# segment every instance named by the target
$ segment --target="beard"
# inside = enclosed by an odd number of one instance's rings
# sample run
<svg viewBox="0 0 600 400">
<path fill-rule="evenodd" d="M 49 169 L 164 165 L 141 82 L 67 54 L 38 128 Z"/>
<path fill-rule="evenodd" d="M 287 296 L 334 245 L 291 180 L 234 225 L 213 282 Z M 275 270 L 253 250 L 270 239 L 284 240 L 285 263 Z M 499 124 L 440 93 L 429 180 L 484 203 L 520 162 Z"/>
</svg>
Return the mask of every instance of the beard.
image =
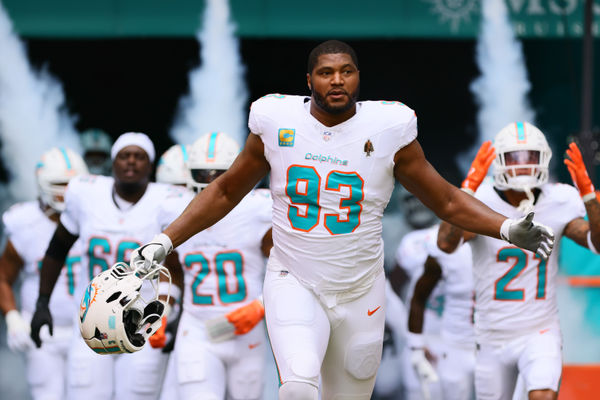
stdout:
<svg viewBox="0 0 600 400">
<path fill-rule="evenodd" d="M 320 94 L 314 90 L 314 87 L 311 88 L 311 95 L 314 100 L 316 105 L 323 110 L 330 114 L 336 115 L 341 114 L 345 112 L 354 107 L 357 101 L 360 87 L 358 85 L 356 89 L 353 93 L 347 93 L 349 99 L 347 103 L 343 105 L 337 106 L 332 106 L 327 103 L 325 97 Z"/>
</svg>

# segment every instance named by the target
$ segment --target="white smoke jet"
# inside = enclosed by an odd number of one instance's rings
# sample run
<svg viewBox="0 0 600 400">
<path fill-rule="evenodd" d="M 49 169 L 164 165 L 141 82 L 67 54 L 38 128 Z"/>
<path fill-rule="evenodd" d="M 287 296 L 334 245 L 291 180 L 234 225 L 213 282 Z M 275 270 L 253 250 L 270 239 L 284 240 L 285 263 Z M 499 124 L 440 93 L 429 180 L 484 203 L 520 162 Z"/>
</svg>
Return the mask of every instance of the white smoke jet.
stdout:
<svg viewBox="0 0 600 400">
<path fill-rule="evenodd" d="M 200 53 L 201 65 L 196 69 L 191 71 L 189 76 L 190 92 L 180 100 L 174 124 L 170 133 L 171 138 L 178 144 L 190 144 L 203 134 L 215 131 L 221 131 L 229 134 L 243 146 L 248 129 L 246 125 L 248 92 L 244 79 L 245 68 L 242 63 L 239 51 L 239 41 L 235 34 L 235 25 L 230 19 L 230 8 L 227 0 L 207 0 L 203 16 L 202 27 L 197 34 L 197 39 L 200 45 Z"/>
<path fill-rule="evenodd" d="M 68 115 L 64 107 L 64 96 L 61 84 L 45 70 L 36 71 L 30 66 L 24 45 L 13 29 L 12 23 L 0 2 L 0 139 L 2 143 L 1 157 L 10 175 L 8 186 L 0 189 L 2 210 L 6 207 L 8 202 L 34 199 L 37 195 L 34 171 L 41 154 L 53 146 L 65 146 L 80 152 L 79 138 L 74 127 L 74 119 Z"/>
<path fill-rule="evenodd" d="M 485 141 L 494 139 L 496 133 L 510 122 L 519 121 L 525 121 L 535 124 L 535 114 L 528 99 L 528 94 L 531 88 L 524 59 L 521 43 L 517 40 L 509 19 L 508 11 L 503 0 L 485 0 L 481 2 L 482 11 L 481 25 L 476 48 L 476 61 L 482 74 L 473 81 L 470 88 L 474 95 L 479 109 L 477 117 L 479 136 L 476 144 L 468 153 L 463 155 L 459 160 L 464 172 L 468 171 L 468 167 L 480 145 Z"/>
</svg>

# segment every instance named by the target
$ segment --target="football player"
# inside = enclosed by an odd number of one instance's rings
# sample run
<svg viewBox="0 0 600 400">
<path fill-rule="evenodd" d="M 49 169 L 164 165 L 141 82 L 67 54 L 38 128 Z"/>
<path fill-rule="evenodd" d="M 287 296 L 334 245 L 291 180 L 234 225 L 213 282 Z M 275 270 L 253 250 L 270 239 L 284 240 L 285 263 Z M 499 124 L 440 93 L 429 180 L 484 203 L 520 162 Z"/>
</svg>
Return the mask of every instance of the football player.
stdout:
<svg viewBox="0 0 600 400">
<path fill-rule="evenodd" d="M 50 296 L 54 291 L 57 272 L 72 244 L 79 238 L 85 250 L 82 256 L 82 266 L 75 297 L 82 300 L 84 291 L 93 277 L 118 262 L 128 262 L 131 251 L 168 223 L 181 209 L 182 189 L 173 186 L 149 182 L 155 155 L 154 145 L 145 134 L 129 132 L 121 135 L 112 146 L 113 176 L 89 175 L 76 178 L 70 181 L 65 196 L 65 208 L 42 262 L 41 280 L 36 308 L 31 324 L 31 335 L 39 348 L 42 341 L 39 335 L 40 329 L 43 325 L 53 326 L 53 317 L 48 306 Z M 126 399 L 156 399 L 159 395 L 167 357 L 159 350 L 146 346 L 134 354 L 98 355 L 91 350 L 78 332 L 69 352 L 69 368 L 67 398 L 72 399 L 94 398 L 99 399 L 121 398 Z M 175 265 L 171 272 L 175 283 L 181 278 L 181 268 L 171 256 L 166 265 Z M 92 350 L 102 354 L 119 351 L 117 347 L 99 347 Z"/>
<path fill-rule="evenodd" d="M 174 350 L 173 368 L 177 395 L 170 398 L 189 399 L 261 399 L 265 358 L 266 335 L 263 324 L 259 324 L 265 312 L 260 299 L 265 268 L 264 258 L 268 256 L 272 246 L 271 229 L 271 213 L 272 203 L 269 192 L 263 188 L 252 191 L 222 220 L 208 229 L 194 236 L 179 247 L 178 251 L 184 275 L 183 309 Z M 194 192 L 201 192 L 214 180 L 228 169 L 239 152 L 239 145 L 227 133 L 213 132 L 199 138 L 190 148 L 187 165 L 191 179 L 188 186 L 191 190 L 188 199 L 192 200 Z M 172 392 L 172 383 L 168 382 L 164 389 Z"/>
<path fill-rule="evenodd" d="M 279 399 L 317 399 L 321 377 L 323 398 L 370 399 L 381 354 L 384 330 L 385 306 L 381 217 L 390 197 L 396 179 L 440 216 L 467 229 L 496 237 L 508 231 L 507 239 L 546 255 L 553 245 L 551 232 L 543 226 L 507 219 L 446 182 L 427 161 L 416 138 L 417 126 L 415 112 L 400 102 L 376 101 L 357 102 L 359 87 L 358 61 L 354 50 L 342 41 L 326 41 L 310 53 L 306 78 L 311 97 L 276 94 L 268 95 L 252 103 L 249 118 L 250 134 L 242 151 L 230 168 L 197 196 L 177 220 L 145 246 L 134 251 L 132 259 L 148 263 L 159 262 L 175 247 L 224 218 L 269 171 L 273 205 L 273 228 L 274 246 L 269 258 L 263 292 L 268 332 L 281 380 Z"/>
<path fill-rule="evenodd" d="M 438 374 L 441 387 L 442 398 L 446 400 L 469 400 L 474 397 L 475 343 L 473 321 L 473 309 L 474 305 L 471 251 L 468 244 L 461 246 L 456 252 L 449 254 L 440 251 L 437 246 L 437 225 L 429 231 L 425 239 L 426 258 L 422 272 L 418 278 L 410 302 L 408 325 L 408 345 L 411 363 L 419 377 L 426 382 Z M 443 297 L 443 311 L 439 325 L 439 336 L 441 341 L 437 350 L 435 368 L 426 356 L 427 344 L 423 328 L 430 316 L 425 313 L 428 302 L 436 292 Z M 428 389 L 423 388 L 427 394 Z"/>
<path fill-rule="evenodd" d="M 34 293 L 38 291 L 40 265 L 45 251 L 59 220 L 60 214 L 64 209 L 64 194 L 67 183 L 76 176 L 89 173 L 82 158 L 70 149 L 57 147 L 49 150 L 43 154 L 35 169 L 39 197 L 37 201 L 31 201 L 15 204 L 2 216 L 8 238 L 5 249 L 0 260 L 0 307 L 6 319 L 8 334 L 8 345 L 11 350 L 26 352 L 27 379 L 33 399 L 63 399 L 65 393 L 67 366 L 67 353 L 72 337 L 73 311 L 77 302 L 73 296 L 80 266 L 81 257 L 79 245 L 75 245 L 67 255 L 58 276 L 56 293 L 49 305 L 54 317 L 55 324 L 50 332 L 41 332 L 45 343 L 42 347 L 36 348 L 30 338 L 30 321 L 35 309 Z M 20 311 L 16 307 L 15 295 L 12 286 L 20 275 L 22 278 L 19 296 L 20 300 Z"/>
<path fill-rule="evenodd" d="M 547 258 L 497 239 L 471 233 L 444 222 L 439 231 L 438 246 L 446 252 L 455 250 L 462 239 L 470 241 L 473 255 L 474 284 L 476 296 L 475 319 L 477 350 L 475 379 L 477 399 L 511 399 L 519 373 L 531 400 L 556 399 L 562 368 L 562 343 L 556 299 L 556 278 L 558 266 L 556 252 Z M 565 162 L 577 189 L 569 185 L 547 183 L 549 162 L 552 154 L 544 135 L 538 128 L 527 122 L 514 122 L 505 127 L 496 134 L 493 148 L 488 141 L 480 149 L 462 186 L 464 191 L 470 193 L 497 211 L 516 219 L 534 211 L 537 219 L 554 230 L 558 238 L 565 236 L 595 252 L 600 244 L 600 207 L 580 153 L 575 143 L 569 145 Z M 492 161 L 494 182 L 482 182 Z M 583 220 L 587 210 L 589 221 Z"/>
<path fill-rule="evenodd" d="M 105 132 L 99 129 L 92 128 L 85 131 L 81 134 L 80 139 L 81 145 L 84 151 L 83 156 L 86 163 L 91 174 L 100 175 L 111 175 L 112 169 L 110 153 L 111 152 L 112 140 L 110 136 Z"/>
</svg>

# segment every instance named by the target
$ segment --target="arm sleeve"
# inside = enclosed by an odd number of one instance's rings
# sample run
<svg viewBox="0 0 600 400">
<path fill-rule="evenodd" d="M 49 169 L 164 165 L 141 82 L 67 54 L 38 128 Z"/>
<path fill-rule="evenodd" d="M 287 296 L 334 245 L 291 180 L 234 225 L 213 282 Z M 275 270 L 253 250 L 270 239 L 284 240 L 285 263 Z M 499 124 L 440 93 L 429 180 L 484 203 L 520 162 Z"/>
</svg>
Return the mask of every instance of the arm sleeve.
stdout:
<svg viewBox="0 0 600 400">
<path fill-rule="evenodd" d="M 79 206 L 81 205 L 79 192 L 81 191 L 81 183 L 78 178 L 74 178 L 68 183 L 65 195 L 65 209 L 61 214 L 60 221 L 66 230 L 74 236 L 79 236 L 80 230 L 79 220 L 81 211 Z"/>
</svg>

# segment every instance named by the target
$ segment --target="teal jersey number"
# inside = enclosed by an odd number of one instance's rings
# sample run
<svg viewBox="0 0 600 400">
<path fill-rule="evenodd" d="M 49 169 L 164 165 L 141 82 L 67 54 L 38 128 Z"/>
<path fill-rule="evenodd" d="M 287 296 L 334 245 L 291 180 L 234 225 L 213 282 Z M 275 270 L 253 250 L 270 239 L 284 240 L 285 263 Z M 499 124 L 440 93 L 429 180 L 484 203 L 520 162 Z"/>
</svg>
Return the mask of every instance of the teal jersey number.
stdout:
<svg viewBox="0 0 600 400">
<path fill-rule="evenodd" d="M 108 269 L 109 268 L 108 263 L 105 257 L 96 256 L 96 249 L 99 249 L 100 253 L 106 254 L 107 257 L 110 253 L 110 244 L 107 239 L 104 238 L 92 237 L 89 242 L 88 252 L 89 260 L 89 277 L 90 281 L 98 274 Z M 100 271 L 96 272 L 97 267 L 99 267 Z"/>
<path fill-rule="evenodd" d="M 247 295 L 247 290 L 245 281 L 243 275 L 243 262 L 242 255 L 238 252 L 232 251 L 234 252 L 218 253 L 215 258 L 216 269 L 218 280 L 218 289 L 219 297 L 222 303 L 227 304 L 243 301 Z M 229 292 L 227 281 L 228 276 L 224 266 L 227 264 L 233 264 L 233 276 L 235 279 L 235 289 L 233 292 Z"/>
<path fill-rule="evenodd" d="M 498 254 L 498 261 L 511 262 L 512 259 L 514 263 L 510 269 L 500 278 L 495 283 L 495 300 L 522 301 L 526 298 L 524 289 L 508 289 L 507 287 L 512 281 L 518 277 L 527 266 L 527 253 L 523 250 L 519 248 L 502 248 Z M 545 299 L 545 295 L 547 274 L 547 261 L 543 259 L 536 254 L 534 258 L 539 260 L 537 267 L 537 280 L 536 299 Z"/>
<path fill-rule="evenodd" d="M 286 192 L 291 204 L 288 209 L 288 215 L 292 228 L 303 231 L 308 232 L 318 225 L 321 209 L 319 202 L 319 195 L 321 187 L 321 178 L 317 171 L 311 167 L 293 165 L 288 169 L 287 176 Z M 347 187 L 350 195 L 341 199 L 339 205 L 340 211 L 345 211 L 345 217 L 342 213 L 330 214 L 325 214 L 325 227 L 332 235 L 352 233 L 360 224 L 360 216 L 362 209 L 361 203 L 364 199 L 364 180 L 355 172 L 331 171 L 327 177 L 324 190 L 340 193 L 342 187 Z"/>
<path fill-rule="evenodd" d="M 201 253 L 196 253 L 198 254 L 188 254 L 184 259 L 184 267 L 187 269 L 191 269 L 195 264 L 199 264 L 200 268 L 192 284 L 193 304 L 204 305 L 213 305 L 213 296 L 209 294 L 202 294 L 198 293 L 198 289 L 210 271 L 209 261 Z"/>
<path fill-rule="evenodd" d="M 320 177 L 314 168 L 299 166 L 292 166 L 288 169 L 286 193 L 289 198 L 292 205 L 288 208 L 288 217 L 293 228 L 299 230 L 308 232 L 314 228 L 319 222 L 320 209 L 319 204 Z M 303 206 L 304 212 L 302 215 L 299 206 Z"/>
<path fill-rule="evenodd" d="M 89 277 L 91 281 L 97 274 L 109 269 L 109 262 L 108 257 L 111 252 L 111 244 L 106 238 L 94 237 L 90 239 L 88 248 L 89 264 Z M 140 243 L 132 241 L 121 241 L 117 247 L 117 253 L 113 264 L 119 262 L 129 262 L 125 258 L 126 251 L 135 249 L 141 246 Z M 96 255 L 96 249 L 99 249 L 99 253 L 105 256 Z"/>
<path fill-rule="evenodd" d="M 186 255 L 184 259 L 184 267 L 189 270 L 197 263 L 201 266 L 192 283 L 193 304 L 204 305 L 214 305 L 213 294 L 201 294 L 198 290 L 204 280 L 213 269 L 216 273 L 217 279 L 217 290 L 220 302 L 223 304 L 229 304 L 243 301 L 247 296 L 247 288 L 245 280 L 243 276 L 243 258 L 240 252 L 234 251 L 216 254 L 214 262 L 214 268 L 212 268 L 208 259 L 200 253 L 190 254 Z M 233 274 L 228 274 L 226 265 L 233 264 Z M 227 285 L 231 282 L 231 278 L 234 278 L 235 284 Z M 230 286 L 236 288 L 232 291 L 229 291 Z"/>
</svg>

